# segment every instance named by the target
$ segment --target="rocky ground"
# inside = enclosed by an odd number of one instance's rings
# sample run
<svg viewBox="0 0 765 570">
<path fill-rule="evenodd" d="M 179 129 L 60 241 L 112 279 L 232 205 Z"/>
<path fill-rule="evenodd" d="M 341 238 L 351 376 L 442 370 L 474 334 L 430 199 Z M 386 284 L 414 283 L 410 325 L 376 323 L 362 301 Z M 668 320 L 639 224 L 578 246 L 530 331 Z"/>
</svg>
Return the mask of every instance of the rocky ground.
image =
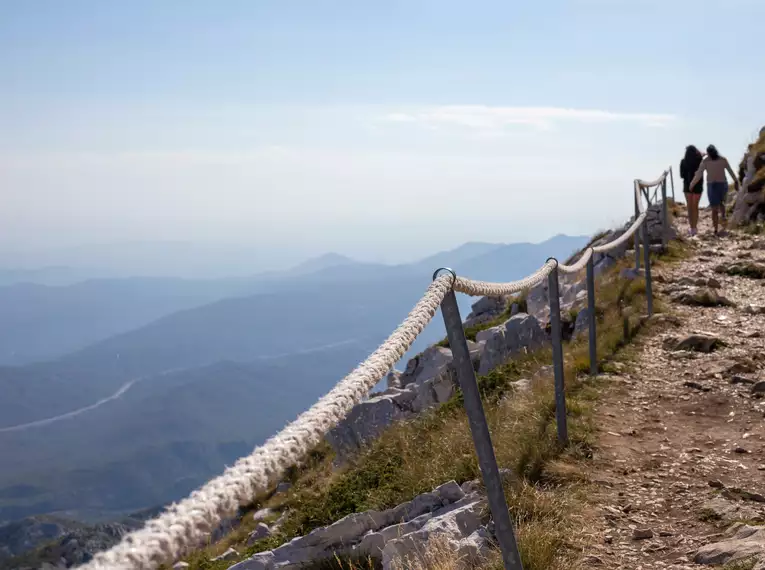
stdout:
<svg viewBox="0 0 765 570">
<path fill-rule="evenodd" d="M 735 232 L 719 239 L 712 236 L 709 212 L 702 212 L 699 237 L 693 239 L 694 255 L 669 267 L 655 286 L 669 302 L 669 316 L 661 332 L 643 338 L 634 367 L 611 379 L 596 413 L 600 438 L 591 474 L 596 489 L 597 525 L 588 564 L 592 567 L 635 570 L 661 568 L 685 569 L 700 568 L 699 564 L 732 564 L 758 553 L 763 555 L 762 567 L 752 561 L 728 568 L 765 568 L 765 530 L 740 525 L 730 529 L 735 523 L 762 524 L 765 520 L 765 383 L 760 380 L 765 359 L 765 240 Z"/>
</svg>

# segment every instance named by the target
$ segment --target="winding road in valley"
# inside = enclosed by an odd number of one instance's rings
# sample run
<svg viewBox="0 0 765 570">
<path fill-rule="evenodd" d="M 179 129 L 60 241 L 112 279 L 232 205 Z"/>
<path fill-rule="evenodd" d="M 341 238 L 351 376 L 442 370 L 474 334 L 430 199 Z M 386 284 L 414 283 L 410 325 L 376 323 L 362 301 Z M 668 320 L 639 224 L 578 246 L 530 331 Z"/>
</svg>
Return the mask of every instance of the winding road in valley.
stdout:
<svg viewBox="0 0 765 570">
<path fill-rule="evenodd" d="M 100 407 L 123 396 L 132 386 L 143 378 L 138 378 L 129 381 L 123 385 L 113 394 L 94 403 L 84 407 L 52 417 L 25 423 L 0 428 L 0 433 L 20 432 L 28 429 L 46 426 L 62 420 L 70 419 L 77 416 Z"/>
<path fill-rule="evenodd" d="M 123 396 L 137 383 L 146 377 L 140 377 L 131 380 L 122 385 L 115 393 L 92 404 L 61 414 L 47 418 L 10 426 L 0 427 L 0 434 L 7 433 L 20 432 L 25 430 L 47 426 L 63 420 L 68 420 L 98 408 L 108 403 L 119 399 Z M 347 339 L 345 340 L 300 350 L 266 357 L 262 357 L 258 360 L 265 361 L 284 358 L 297 354 L 307 354 L 357 343 L 356 339 Z M 181 368 L 176 368 L 159 373 L 162 375 L 181 370 Z"/>
</svg>

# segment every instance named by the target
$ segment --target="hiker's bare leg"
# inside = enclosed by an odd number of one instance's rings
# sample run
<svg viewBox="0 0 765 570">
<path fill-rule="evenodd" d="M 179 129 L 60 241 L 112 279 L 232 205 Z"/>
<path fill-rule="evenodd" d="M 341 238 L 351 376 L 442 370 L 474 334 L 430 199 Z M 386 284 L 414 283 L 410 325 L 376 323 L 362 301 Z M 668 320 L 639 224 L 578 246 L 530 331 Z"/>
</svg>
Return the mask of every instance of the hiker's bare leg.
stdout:
<svg viewBox="0 0 765 570">
<path fill-rule="evenodd" d="M 691 194 L 693 202 L 693 223 L 692 228 L 693 226 L 694 231 L 697 231 L 698 222 L 699 218 L 699 206 L 701 194 L 697 193 Z"/>
<path fill-rule="evenodd" d="M 693 193 L 685 193 L 686 202 L 687 206 L 687 213 L 688 217 L 689 227 L 691 231 L 694 229 L 695 223 L 694 225 L 693 202 Z"/>
</svg>

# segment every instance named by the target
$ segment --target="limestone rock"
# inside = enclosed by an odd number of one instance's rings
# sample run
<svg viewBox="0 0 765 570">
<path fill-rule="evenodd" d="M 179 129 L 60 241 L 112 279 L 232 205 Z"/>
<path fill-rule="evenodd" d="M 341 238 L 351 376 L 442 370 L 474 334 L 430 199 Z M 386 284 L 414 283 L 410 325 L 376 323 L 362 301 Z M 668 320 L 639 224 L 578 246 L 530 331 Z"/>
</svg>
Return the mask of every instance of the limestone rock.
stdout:
<svg viewBox="0 0 765 570">
<path fill-rule="evenodd" d="M 393 368 L 386 377 L 386 383 L 388 388 L 401 388 L 401 377 L 404 373 Z"/>
<path fill-rule="evenodd" d="M 717 279 L 700 275 L 701 276 L 689 277 L 684 277 L 676 281 L 674 285 L 678 287 L 704 287 L 712 289 L 717 289 L 721 288 L 721 284 Z"/>
<path fill-rule="evenodd" d="M 675 292 L 670 295 L 670 299 L 676 303 L 692 306 L 734 306 L 733 302 L 718 293 L 717 290 L 706 287 L 695 287 Z"/>
<path fill-rule="evenodd" d="M 698 564 L 713 565 L 721 565 L 749 559 L 753 557 L 762 559 L 765 555 L 765 526 L 751 526 L 743 524 L 736 524 L 728 530 L 726 540 L 704 546 L 697 551 L 693 560 Z"/>
<path fill-rule="evenodd" d="M 345 419 L 328 432 L 326 439 L 335 450 L 340 462 L 364 444 L 380 435 L 382 431 L 394 422 L 411 416 L 446 402 L 455 395 L 457 387 L 457 382 L 451 350 L 440 346 L 431 346 L 408 362 L 406 370 L 397 377 L 400 388 L 391 387 L 381 393 L 376 393 L 354 407 Z M 474 368 L 478 368 L 483 349 L 482 345 L 469 341 L 467 342 Z"/>
<path fill-rule="evenodd" d="M 664 345 L 665 349 L 675 351 L 694 351 L 708 353 L 723 345 L 723 341 L 719 337 L 705 333 L 695 333 L 687 336 L 681 339 L 672 336 L 665 338 Z"/>
<path fill-rule="evenodd" d="M 326 439 L 335 450 L 341 456 L 360 447 L 367 441 L 377 436 L 388 426 L 396 420 L 406 416 L 408 410 L 399 405 L 397 400 L 401 399 L 411 401 L 418 395 L 415 391 L 409 391 L 390 389 L 380 396 L 361 402 L 352 408 L 347 417 L 327 433 Z"/>
<path fill-rule="evenodd" d="M 744 313 L 754 315 L 765 314 L 765 306 L 757 306 L 759 305 L 748 304 L 743 309 Z"/>
<path fill-rule="evenodd" d="M 480 299 L 471 306 L 472 311 L 467 317 L 464 326 L 469 327 L 485 323 L 494 319 L 501 315 L 505 310 L 509 301 L 509 297 L 505 296 L 487 296 Z"/>
<path fill-rule="evenodd" d="M 444 371 L 447 365 L 451 362 L 453 357 L 450 349 L 437 346 L 431 346 L 409 361 L 404 372 L 400 378 L 400 386 L 405 387 L 409 384 L 417 382 L 422 382 L 438 375 Z"/>
<path fill-rule="evenodd" d="M 179 561 L 172 566 L 173 570 L 184 570 L 190 567 L 188 563 L 183 561 Z"/>
<path fill-rule="evenodd" d="M 716 272 L 733 276 L 740 276 L 755 279 L 765 279 L 765 266 L 764 264 L 751 261 L 743 261 L 741 262 L 737 262 L 726 265 L 725 264 L 719 265 L 715 269 Z"/>
<path fill-rule="evenodd" d="M 480 527 L 482 515 L 485 509 L 485 501 L 475 491 L 468 495 L 455 481 L 450 481 L 401 505 L 385 511 L 368 511 L 349 515 L 326 527 L 320 527 L 271 551 L 258 553 L 250 558 L 232 566 L 232 570 L 289 570 L 296 569 L 309 562 L 322 560 L 337 555 L 385 557 L 386 548 L 389 553 L 410 552 L 406 549 L 413 545 L 421 550 L 429 536 L 439 533 L 446 533 L 449 539 L 455 541 L 455 548 L 466 553 L 477 553 L 488 545 L 486 533 L 472 536 Z M 387 547 L 395 541 L 403 541 L 397 546 Z"/>
<path fill-rule="evenodd" d="M 731 523 L 740 520 L 746 520 L 750 521 L 763 520 L 763 513 L 756 508 L 739 500 L 727 500 L 722 497 L 714 497 L 702 506 L 701 513 L 706 520 L 722 521 L 724 523 Z"/>
<path fill-rule="evenodd" d="M 420 529 L 389 541 L 382 550 L 382 564 L 384 570 L 395 568 L 396 564 L 417 558 L 424 551 L 428 541 L 432 537 L 437 536 L 442 540 L 446 540 L 451 551 L 458 553 L 464 553 L 471 548 L 471 544 L 477 550 L 488 543 L 479 539 L 479 535 L 470 539 L 467 543 L 462 543 L 481 528 L 481 519 L 482 511 L 485 507 L 483 501 L 476 500 L 459 506 L 455 505 L 448 507 L 436 512 Z"/>
<path fill-rule="evenodd" d="M 265 538 L 267 538 L 271 535 L 271 531 L 269 527 L 265 524 L 261 522 L 255 528 L 249 535 L 247 539 L 247 546 L 250 546 L 256 542 Z"/>
<path fill-rule="evenodd" d="M 257 522 L 262 521 L 266 519 L 274 514 L 274 510 L 267 508 L 263 508 L 255 512 L 252 516 L 253 521 Z"/>
<path fill-rule="evenodd" d="M 481 358 L 478 373 L 483 375 L 504 362 L 511 356 L 526 350 L 533 350 L 539 348 L 547 342 L 545 334 L 536 318 L 524 313 L 519 313 L 511 318 L 502 325 L 481 331 L 476 336 L 477 341 L 485 343 L 483 354 Z"/>
<path fill-rule="evenodd" d="M 216 562 L 233 560 L 233 559 L 238 557 L 239 553 L 233 548 L 230 548 L 220 555 L 211 559 L 211 562 Z"/>
<path fill-rule="evenodd" d="M 637 528 L 633 530 L 633 540 L 642 540 L 649 539 L 653 538 L 654 534 L 652 529 L 648 528 L 641 529 Z"/>
</svg>

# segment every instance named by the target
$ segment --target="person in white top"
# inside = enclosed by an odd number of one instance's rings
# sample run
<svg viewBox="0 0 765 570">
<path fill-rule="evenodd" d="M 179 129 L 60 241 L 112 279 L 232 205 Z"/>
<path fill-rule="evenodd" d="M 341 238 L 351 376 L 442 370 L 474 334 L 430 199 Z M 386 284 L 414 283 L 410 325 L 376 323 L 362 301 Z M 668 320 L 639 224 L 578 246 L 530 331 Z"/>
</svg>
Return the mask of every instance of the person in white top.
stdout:
<svg viewBox="0 0 765 570">
<path fill-rule="evenodd" d="M 737 189 L 739 185 L 738 180 L 727 159 L 720 154 L 714 145 L 708 145 L 707 150 L 707 155 L 702 161 L 689 186 L 693 187 L 698 183 L 702 181 L 704 170 L 707 174 L 707 195 L 712 211 L 712 217 L 715 237 L 720 235 L 719 231 L 720 221 L 725 230 L 726 222 L 725 201 L 728 189 L 728 184 L 725 173 L 729 173 Z"/>
</svg>

